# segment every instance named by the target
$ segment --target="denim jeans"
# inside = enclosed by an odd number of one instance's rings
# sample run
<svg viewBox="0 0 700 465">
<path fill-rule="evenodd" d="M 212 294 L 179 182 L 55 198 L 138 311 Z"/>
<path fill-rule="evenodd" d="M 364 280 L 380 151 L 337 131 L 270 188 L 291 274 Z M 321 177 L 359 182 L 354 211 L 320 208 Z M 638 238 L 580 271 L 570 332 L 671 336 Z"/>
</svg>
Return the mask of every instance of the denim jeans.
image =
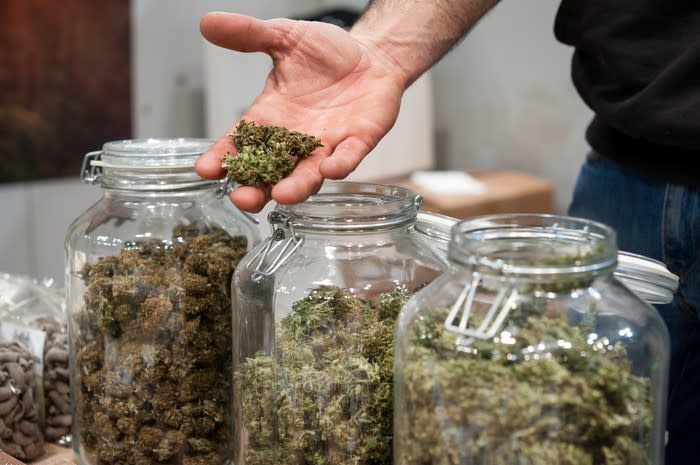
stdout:
<svg viewBox="0 0 700 465">
<path fill-rule="evenodd" d="M 647 256 L 664 262 L 671 271 L 680 277 L 680 285 L 672 303 L 656 307 L 668 327 L 671 339 L 671 361 L 667 415 L 668 442 L 666 448 L 666 465 L 700 465 L 700 189 L 652 182 L 593 152 L 582 167 L 578 177 L 569 211 L 570 215 L 596 220 L 612 226 L 617 232 L 618 249 Z"/>
</svg>

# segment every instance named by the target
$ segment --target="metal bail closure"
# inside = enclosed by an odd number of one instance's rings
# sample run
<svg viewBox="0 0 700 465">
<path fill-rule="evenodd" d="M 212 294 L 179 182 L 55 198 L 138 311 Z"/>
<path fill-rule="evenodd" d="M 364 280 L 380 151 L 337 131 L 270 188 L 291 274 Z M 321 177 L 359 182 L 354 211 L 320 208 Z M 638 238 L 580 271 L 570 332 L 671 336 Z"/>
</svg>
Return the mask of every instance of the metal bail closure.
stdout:
<svg viewBox="0 0 700 465">
<path fill-rule="evenodd" d="M 479 326 L 475 328 L 468 328 L 469 321 L 476 291 L 481 284 L 481 276 L 475 272 L 472 281 L 465 286 L 450 311 L 445 321 L 444 325 L 447 330 L 469 338 L 465 343 L 469 343 L 474 338 L 485 340 L 493 338 L 497 334 L 514 305 L 518 292 L 514 287 L 506 286 L 501 288 Z"/>
<path fill-rule="evenodd" d="M 414 204 L 416 208 L 416 210 L 420 210 L 422 207 L 424 199 L 423 199 L 422 195 L 419 195 L 419 194 L 415 196 L 414 200 Z"/>
<path fill-rule="evenodd" d="M 85 183 L 96 184 L 102 176 L 102 167 L 93 164 L 93 161 L 99 161 L 103 155 L 103 151 L 94 151 L 86 154 L 84 157 L 81 169 L 81 178 Z"/>
<path fill-rule="evenodd" d="M 230 178 L 226 177 L 220 180 L 215 192 L 216 198 L 222 198 L 229 195 L 233 189 L 234 185 Z"/>
<path fill-rule="evenodd" d="M 289 256 L 293 254 L 303 241 L 303 236 L 295 231 L 291 218 L 277 211 L 271 211 L 268 216 L 268 221 L 271 225 L 272 233 L 270 237 L 264 242 L 255 254 L 246 262 L 246 267 L 253 269 L 253 279 L 258 280 L 271 275 L 282 265 Z"/>
</svg>

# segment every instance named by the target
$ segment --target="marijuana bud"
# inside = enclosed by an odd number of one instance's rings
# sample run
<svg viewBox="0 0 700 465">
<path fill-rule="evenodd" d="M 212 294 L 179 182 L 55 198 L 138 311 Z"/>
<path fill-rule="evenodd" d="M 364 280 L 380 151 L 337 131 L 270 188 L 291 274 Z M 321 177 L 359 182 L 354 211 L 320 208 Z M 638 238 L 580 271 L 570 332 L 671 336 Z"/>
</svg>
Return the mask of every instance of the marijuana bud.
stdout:
<svg viewBox="0 0 700 465">
<path fill-rule="evenodd" d="M 235 267 L 247 250 L 246 237 L 231 236 L 222 229 L 202 224 L 190 224 L 174 227 L 172 238 L 161 240 L 153 239 L 128 243 L 117 256 L 103 257 L 81 271 L 86 286 L 84 311 L 75 317 L 77 330 L 73 340 L 79 372 L 76 378 L 76 420 L 82 447 L 100 465 L 143 465 L 156 463 L 217 465 L 229 462 L 232 416 L 231 374 L 232 364 L 232 342 L 230 280 Z"/>
<path fill-rule="evenodd" d="M 533 465 L 591 465 L 648 464 L 647 448 L 649 444 L 652 424 L 652 397 L 650 377 L 635 373 L 623 342 L 593 343 L 590 337 L 593 328 L 584 322 L 572 322 L 563 314 L 548 313 L 545 304 L 520 303 L 510 311 L 507 340 L 491 339 L 466 339 L 444 327 L 444 317 L 450 309 L 426 309 L 399 338 L 403 343 L 397 366 L 401 380 L 396 429 L 400 445 L 395 460 L 399 465 L 485 463 L 496 465 L 526 464 Z M 481 322 L 475 321 L 468 326 L 477 328 Z"/>
<path fill-rule="evenodd" d="M 258 353 L 242 362 L 235 370 L 235 384 L 241 411 L 238 436 L 241 462 L 247 465 L 354 465 L 361 464 L 388 465 L 392 464 L 393 384 L 393 333 L 398 312 L 408 298 L 408 294 L 402 287 L 384 296 L 376 303 L 359 298 L 349 290 L 335 287 L 325 287 L 310 290 L 307 297 L 293 304 L 292 311 L 277 324 L 273 354 Z"/>
<path fill-rule="evenodd" d="M 268 125 L 260 125 L 242 119 L 236 127 L 236 132 L 230 135 L 237 148 L 237 153 L 226 152 L 222 161 L 222 167 L 227 170 L 227 175 L 232 181 L 245 185 L 275 184 L 292 172 L 294 168 L 296 160 L 304 158 L 311 154 L 316 148 L 324 146 L 318 138 L 281 127 Z"/>
</svg>

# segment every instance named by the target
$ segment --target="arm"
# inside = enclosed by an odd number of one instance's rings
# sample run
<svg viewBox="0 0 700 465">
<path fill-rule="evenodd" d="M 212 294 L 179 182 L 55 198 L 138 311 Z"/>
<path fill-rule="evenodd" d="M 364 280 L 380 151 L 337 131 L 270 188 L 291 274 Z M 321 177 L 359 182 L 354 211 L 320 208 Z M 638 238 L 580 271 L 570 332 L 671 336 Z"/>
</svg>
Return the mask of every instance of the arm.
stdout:
<svg viewBox="0 0 700 465">
<path fill-rule="evenodd" d="M 263 20 L 233 13 L 210 13 L 201 18 L 200 29 L 205 38 L 214 44 L 244 53 L 264 52 L 272 58 L 273 66 L 263 90 L 243 115 L 243 119 L 285 127 L 319 137 L 324 145 L 298 164 L 292 174 L 272 187 L 241 186 L 232 192 L 231 199 L 241 210 L 260 211 L 271 198 L 281 203 L 295 203 L 303 201 L 319 189 L 324 179 L 342 179 L 352 172 L 393 125 L 397 117 L 403 92 L 421 74 L 441 58 L 497 0 L 374 0 L 350 33 L 330 24 L 282 19 Z M 235 152 L 235 146 L 227 134 L 220 137 L 207 153 L 200 157 L 194 169 L 205 178 L 220 178 L 225 174 L 220 162 L 225 151 Z"/>
<path fill-rule="evenodd" d="M 352 35 L 372 48 L 374 52 L 394 63 L 400 74 L 404 76 L 405 88 L 437 62 L 468 33 L 467 32 L 500 0 L 372 0 L 367 9 L 351 30 Z"/>
</svg>

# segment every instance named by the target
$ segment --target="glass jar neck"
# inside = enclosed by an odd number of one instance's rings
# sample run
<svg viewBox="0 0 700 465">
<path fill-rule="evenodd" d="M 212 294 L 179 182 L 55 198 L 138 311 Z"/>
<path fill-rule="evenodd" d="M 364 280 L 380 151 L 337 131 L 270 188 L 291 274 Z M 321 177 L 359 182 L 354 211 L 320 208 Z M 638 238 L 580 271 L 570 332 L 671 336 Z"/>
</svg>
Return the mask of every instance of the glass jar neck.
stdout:
<svg viewBox="0 0 700 465">
<path fill-rule="evenodd" d="M 415 223 L 418 209 L 421 203 L 421 198 L 414 195 L 410 190 L 394 186 L 366 183 L 326 181 L 320 191 L 303 203 L 292 205 L 278 205 L 269 217 L 271 224 L 281 224 L 285 222 L 297 231 L 306 231 L 318 233 L 352 233 L 373 232 L 405 227 Z"/>
<path fill-rule="evenodd" d="M 493 275 L 528 278 L 540 280 L 555 280 L 561 277 L 583 276 L 592 277 L 613 272 L 617 262 L 616 238 L 614 230 L 604 224 L 584 219 L 555 215 L 504 214 L 477 217 L 459 222 L 453 227 L 448 252 L 449 260 L 453 263 L 473 269 L 484 275 Z"/>
<path fill-rule="evenodd" d="M 150 184 L 138 185 L 132 182 L 117 186 L 109 184 L 105 185 L 101 184 L 103 191 L 103 198 L 118 201 L 137 202 L 139 201 L 150 202 L 154 200 L 163 201 L 181 202 L 190 199 L 201 203 L 210 199 L 219 199 L 223 186 L 219 184 L 210 182 L 206 183 L 190 184 L 189 183 L 171 184 L 164 186 Z"/>
</svg>

